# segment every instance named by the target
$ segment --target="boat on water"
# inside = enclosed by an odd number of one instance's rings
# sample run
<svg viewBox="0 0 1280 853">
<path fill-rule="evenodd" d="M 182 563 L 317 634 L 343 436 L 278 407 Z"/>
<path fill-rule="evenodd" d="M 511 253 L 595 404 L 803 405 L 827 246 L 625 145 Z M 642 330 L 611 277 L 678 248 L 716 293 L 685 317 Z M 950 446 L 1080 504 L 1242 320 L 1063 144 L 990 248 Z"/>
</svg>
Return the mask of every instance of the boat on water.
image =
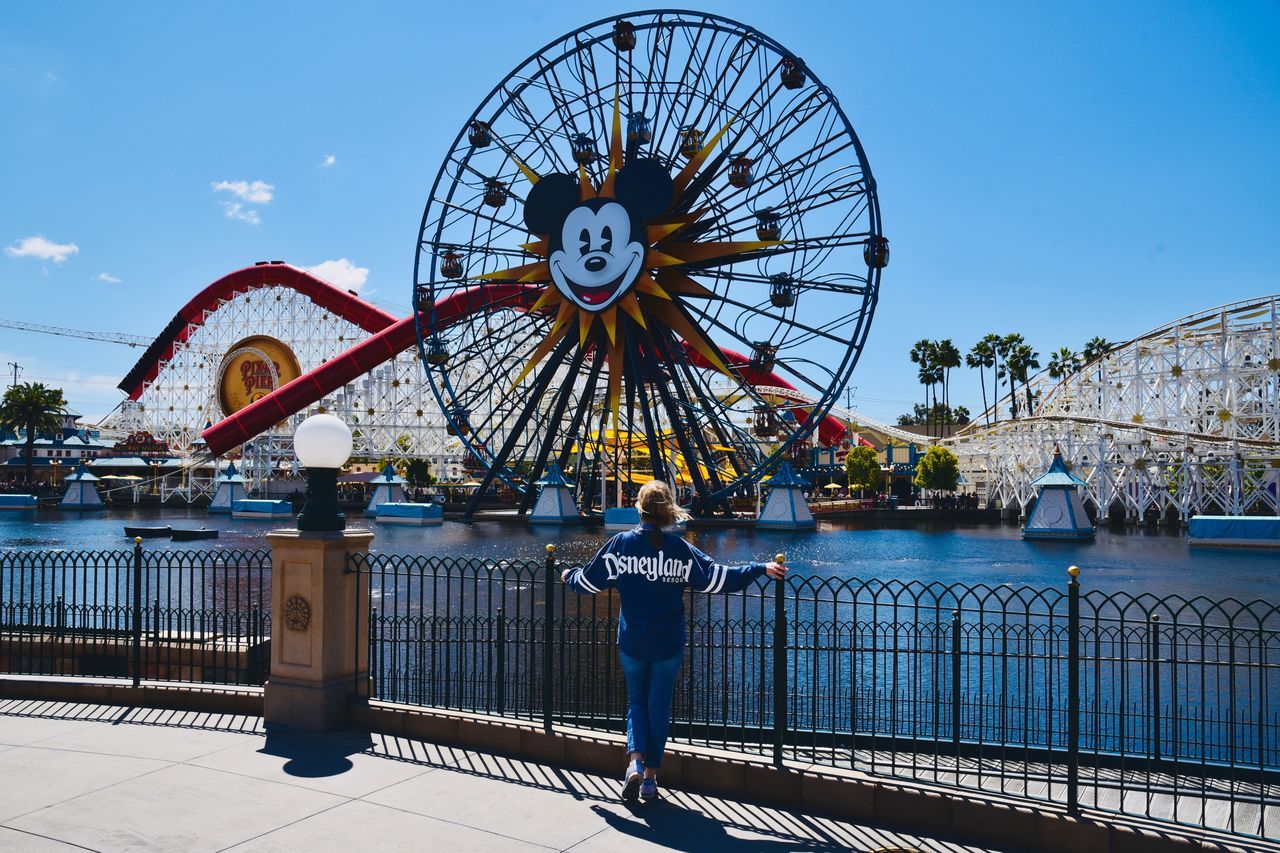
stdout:
<svg viewBox="0 0 1280 853">
<path fill-rule="evenodd" d="M 126 537 L 135 538 L 169 538 L 173 532 L 171 526 L 124 526 L 124 533 Z"/>
<path fill-rule="evenodd" d="M 215 529 L 202 528 L 198 529 L 189 529 L 173 528 L 171 532 L 171 536 L 174 541 L 190 541 L 208 539 L 216 539 L 219 535 L 219 530 Z"/>
</svg>

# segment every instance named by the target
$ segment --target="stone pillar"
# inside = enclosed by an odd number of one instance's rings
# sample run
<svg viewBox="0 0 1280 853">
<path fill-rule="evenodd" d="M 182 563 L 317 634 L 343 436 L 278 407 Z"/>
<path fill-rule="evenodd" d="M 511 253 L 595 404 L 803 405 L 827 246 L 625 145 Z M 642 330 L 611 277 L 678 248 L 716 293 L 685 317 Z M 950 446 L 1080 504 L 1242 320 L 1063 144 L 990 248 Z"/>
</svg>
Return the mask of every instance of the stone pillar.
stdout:
<svg viewBox="0 0 1280 853">
<path fill-rule="evenodd" d="M 366 553 L 374 534 L 365 530 L 326 533 L 279 529 L 266 535 L 272 550 L 272 617 L 271 672 L 264 689 L 265 722 L 315 730 L 345 727 L 350 696 L 368 696 L 368 585 L 363 583 L 357 600 L 357 574 L 345 572 L 347 553 Z"/>
</svg>

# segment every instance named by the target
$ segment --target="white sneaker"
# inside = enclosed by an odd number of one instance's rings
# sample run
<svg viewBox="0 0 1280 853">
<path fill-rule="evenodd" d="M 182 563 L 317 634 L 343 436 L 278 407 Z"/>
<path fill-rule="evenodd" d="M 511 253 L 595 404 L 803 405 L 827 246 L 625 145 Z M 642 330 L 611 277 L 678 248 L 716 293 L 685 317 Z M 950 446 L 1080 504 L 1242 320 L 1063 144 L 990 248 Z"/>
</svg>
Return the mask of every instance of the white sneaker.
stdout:
<svg viewBox="0 0 1280 853">
<path fill-rule="evenodd" d="M 639 792 L 642 781 L 643 773 L 643 766 L 639 760 L 632 760 L 628 765 L 624 775 L 624 783 L 622 788 L 621 795 L 624 800 L 635 800 Z"/>
</svg>

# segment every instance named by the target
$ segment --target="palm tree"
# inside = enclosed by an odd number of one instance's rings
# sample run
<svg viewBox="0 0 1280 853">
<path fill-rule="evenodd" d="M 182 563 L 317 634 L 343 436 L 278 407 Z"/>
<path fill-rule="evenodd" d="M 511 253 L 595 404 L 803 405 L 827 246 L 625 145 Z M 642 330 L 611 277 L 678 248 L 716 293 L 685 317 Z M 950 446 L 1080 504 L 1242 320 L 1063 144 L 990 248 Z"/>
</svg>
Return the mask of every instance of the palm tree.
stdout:
<svg viewBox="0 0 1280 853">
<path fill-rule="evenodd" d="M 1019 344 L 1011 355 L 1014 360 L 1011 364 L 1016 364 L 1017 369 L 1015 378 L 1022 383 L 1025 395 L 1027 414 L 1029 418 L 1033 413 L 1033 400 L 1028 377 L 1031 372 L 1040 368 L 1039 355 L 1027 344 Z"/>
<path fill-rule="evenodd" d="M 40 383 L 25 383 L 11 387 L 6 391 L 0 405 L 0 428 L 25 432 L 25 480 L 29 485 L 32 480 L 35 441 L 39 433 L 58 435 L 62 425 L 62 412 L 66 404 L 61 390 L 49 388 Z"/>
<path fill-rule="evenodd" d="M 1011 333 L 1002 337 L 996 347 L 997 360 L 996 375 L 998 389 L 998 381 L 1003 378 L 1008 382 L 1011 402 L 1011 417 L 1017 420 L 1018 408 L 1015 390 L 1018 376 L 1017 370 L 1011 369 L 1010 359 L 1015 356 L 1018 347 L 1025 344 L 1022 334 Z M 1003 360 L 1004 364 L 999 364 L 999 360 Z"/>
<path fill-rule="evenodd" d="M 934 382 L 935 343 L 927 339 L 920 339 L 915 343 L 910 351 L 909 356 L 912 363 L 918 365 L 918 379 L 925 388 L 925 400 L 926 426 L 931 419 L 930 398 L 930 391 Z"/>
<path fill-rule="evenodd" d="M 1105 355 L 1111 350 L 1113 345 L 1104 338 L 1096 336 L 1085 344 L 1082 353 L 1084 363 L 1087 364 Z"/>
<path fill-rule="evenodd" d="M 962 362 L 960 351 L 950 339 L 944 339 L 935 343 L 935 365 L 941 372 L 941 380 L 943 388 L 943 416 L 948 426 L 947 432 L 949 436 L 951 432 L 949 427 L 953 420 L 949 404 L 949 376 L 951 369 L 960 367 Z"/>
<path fill-rule="evenodd" d="M 983 402 L 984 413 L 988 411 L 988 406 L 985 385 L 985 369 L 994 368 L 996 359 L 996 344 L 1000 341 L 999 336 L 992 334 L 988 334 L 975 344 L 965 358 L 965 362 L 968 367 L 979 371 Z M 990 415 L 987 415 L 987 423 L 990 424 Z"/>
<path fill-rule="evenodd" d="M 1080 368 L 1080 357 L 1067 347 L 1062 347 L 1052 354 L 1048 366 L 1049 375 L 1056 380 L 1075 374 Z"/>
</svg>

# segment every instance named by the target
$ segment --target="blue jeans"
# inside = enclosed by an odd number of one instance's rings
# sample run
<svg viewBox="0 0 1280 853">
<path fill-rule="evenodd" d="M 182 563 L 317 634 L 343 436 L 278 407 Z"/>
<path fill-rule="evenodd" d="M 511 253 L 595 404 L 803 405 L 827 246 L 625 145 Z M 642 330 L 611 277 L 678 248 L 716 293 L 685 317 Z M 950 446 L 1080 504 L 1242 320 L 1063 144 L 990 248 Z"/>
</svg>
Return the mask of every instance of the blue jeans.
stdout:
<svg viewBox="0 0 1280 853">
<path fill-rule="evenodd" d="M 644 763 L 647 768 L 660 769 L 669 732 L 671 707 L 675 681 L 683 656 L 683 651 L 670 659 L 655 661 L 645 661 L 632 658 L 618 650 L 627 686 L 629 702 L 627 734 L 628 752 L 641 752 L 645 755 Z"/>
</svg>

